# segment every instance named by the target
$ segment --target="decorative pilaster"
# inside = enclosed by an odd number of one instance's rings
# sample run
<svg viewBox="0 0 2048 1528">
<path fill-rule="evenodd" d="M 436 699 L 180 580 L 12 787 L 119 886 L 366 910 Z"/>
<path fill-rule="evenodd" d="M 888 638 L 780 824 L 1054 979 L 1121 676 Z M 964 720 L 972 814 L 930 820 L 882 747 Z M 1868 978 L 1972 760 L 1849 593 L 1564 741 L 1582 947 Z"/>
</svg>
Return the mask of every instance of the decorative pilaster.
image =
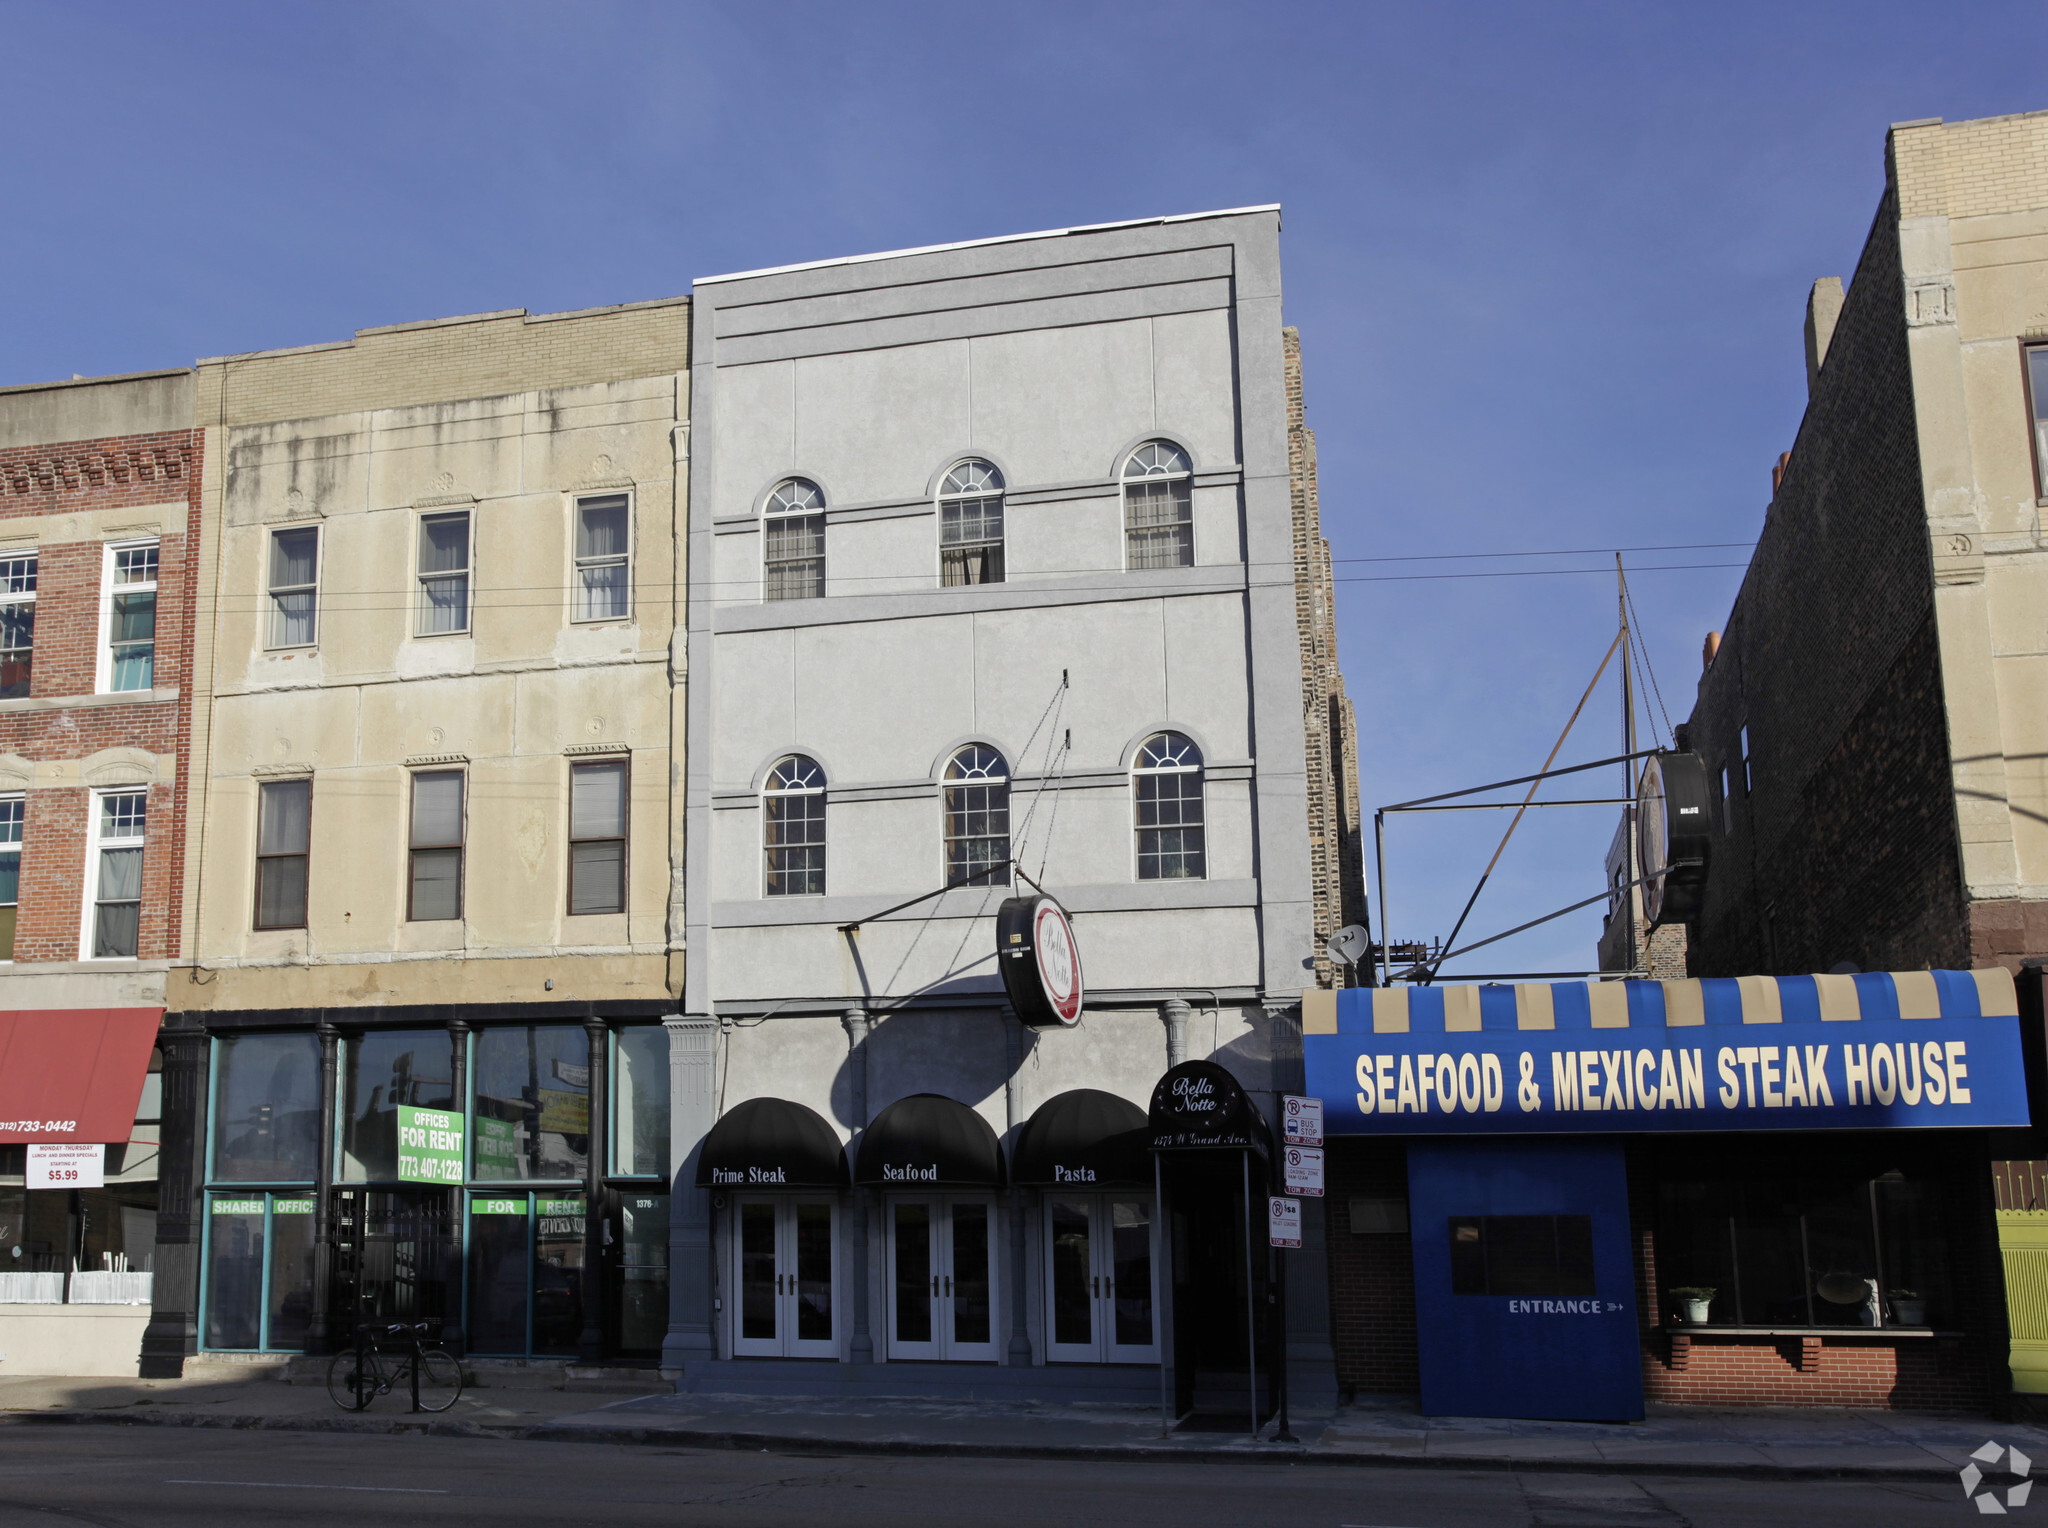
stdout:
<svg viewBox="0 0 2048 1528">
<path fill-rule="evenodd" d="M 853 1303 L 853 1330 L 849 1347 L 852 1364 L 872 1364 L 874 1355 L 869 1316 L 869 1248 L 868 1227 L 869 1191 L 856 1184 L 852 1194 L 851 1259 L 854 1278 Z M 848 1038 L 849 1120 L 855 1131 L 855 1147 L 868 1122 L 866 1042 L 872 1025 L 866 1009 L 852 1006 L 841 1015 Z"/>
<path fill-rule="evenodd" d="M 465 1019 L 449 1019 L 448 1024 L 448 1106 L 459 1120 L 467 1118 L 469 1106 L 469 1022 Z M 448 1191 L 448 1240 L 442 1245 L 449 1254 L 450 1273 L 459 1280 L 462 1275 L 462 1186 L 458 1184 Z M 458 1288 L 441 1317 L 441 1345 L 458 1358 L 462 1357 L 462 1295 Z"/>
<path fill-rule="evenodd" d="M 1187 1060 L 1187 1028 L 1191 1006 L 1183 999 L 1168 999 L 1162 1006 L 1161 1016 L 1166 1030 L 1166 1055 L 1168 1070 Z"/>
<path fill-rule="evenodd" d="M 161 1138 L 159 1153 L 159 1204 L 154 1267 L 152 1315 L 141 1342 L 139 1375 L 144 1378 L 180 1378 L 185 1357 L 197 1351 L 200 1199 L 204 1178 L 208 1037 L 204 1029 L 166 1029 L 160 1033 L 158 1044 L 163 1052 Z"/>
<path fill-rule="evenodd" d="M 333 1146 L 336 1130 L 339 1029 L 324 1018 L 315 1026 L 320 1046 L 319 1144 L 315 1162 L 313 1291 L 306 1341 L 308 1354 L 319 1355 L 335 1350 L 334 1336 L 331 1326 L 330 1303 L 333 1274 Z"/>
<path fill-rule="evenodd" d="M 609 1029 L 603 1018 L 592 1015 L 585 1020 L 588 1071 L 585 1235 L 583 1292 L 584 1324 L 578 1343 L 579 1362 L 592 1366 L 603 1361 L 609 1281 L 604 1262 L 605 1249 L 604 1232 L 605 1221 L 604 1182 L 610 1142 L 608 1096 Z"/>
<path fill-rule="evenodd" d="M 696 1152 L 715 1121 L 716 1097 L 714 1089 L 717 1025 L 713 1018 L 679 1016 L 662 1020 L 669 1039 L 671 1216 L 670 1221 L 670 1321 L 661 1359 L 663 1376 L 679 1380 L 690 1367 L 716 1358 L 713 1303 L 716 1284 L 709 1194 L 695 1184 Z"/>
</svg>

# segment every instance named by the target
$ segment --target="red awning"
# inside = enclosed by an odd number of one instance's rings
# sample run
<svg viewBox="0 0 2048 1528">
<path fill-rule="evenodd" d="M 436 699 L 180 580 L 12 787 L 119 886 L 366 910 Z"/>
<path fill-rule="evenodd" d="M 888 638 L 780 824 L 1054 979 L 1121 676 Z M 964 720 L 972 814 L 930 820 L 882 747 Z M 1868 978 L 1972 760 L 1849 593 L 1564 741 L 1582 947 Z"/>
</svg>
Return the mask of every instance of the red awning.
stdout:
<svg viewBox="0 0 2048 1528">
<path fill-rule="evenodd" d="M 141 1091 L 164 1010 L 156 1008 L 0 1011 L 0 1143 L 35 1142 L 124 1143 L 130 1140 Z"/>
</svg>

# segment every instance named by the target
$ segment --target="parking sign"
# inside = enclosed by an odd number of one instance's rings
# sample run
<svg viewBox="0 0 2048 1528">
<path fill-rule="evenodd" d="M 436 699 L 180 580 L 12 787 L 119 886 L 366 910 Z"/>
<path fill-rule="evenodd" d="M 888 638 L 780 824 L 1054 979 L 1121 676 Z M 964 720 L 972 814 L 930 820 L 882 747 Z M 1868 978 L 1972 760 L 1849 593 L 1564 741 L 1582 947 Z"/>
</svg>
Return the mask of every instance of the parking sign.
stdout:
<svg viewBox="0 0 2048 1528">
<path fill-rule="evenodd" d="M 1285 1143 L 1290 1145 L 1319 1146 L 1323 1144 L 1324 1117 L 1323 1102 L 1320 1098 L 1286 1095 L 1283 1098 L 1283 1131 Z"/>
<path fill-rule="evenodd" d="M 1289 1145 L 1283 1149 L 1283 1172 L 1284 1186 L 1288 1194 L 1322 1197 L 1325 1193 L 1324 1152 L 1319 1148 Z"/>
<path fill-rule="evenodd" d="M 1272 1247 L 1300 1249 L 1302 1242 L 1301 1200 L 1283 1196 L 1269 1196 L 1269 1239 Z"/>
</svg>

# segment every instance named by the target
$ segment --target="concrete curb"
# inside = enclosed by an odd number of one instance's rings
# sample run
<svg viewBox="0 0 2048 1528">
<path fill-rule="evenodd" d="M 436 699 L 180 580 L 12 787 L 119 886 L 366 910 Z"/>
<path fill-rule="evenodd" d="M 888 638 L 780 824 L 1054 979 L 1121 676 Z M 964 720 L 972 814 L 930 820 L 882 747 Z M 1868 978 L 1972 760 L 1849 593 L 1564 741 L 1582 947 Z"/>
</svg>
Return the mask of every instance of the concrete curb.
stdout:
<svg viewBox="0 0 2048 1528">
<path fill-rule="evenodd" d="M 535 1424 L 514 1425 L 433 1419 L 205 1414 L 170 1412 L 51 1411 L 0 1413 L 0 1426 L 105 1425 L 434 1437 L 562 1443 L 641 1444 L 728 1451 L 876 1456 L 1162 1463 L 1181 1462 L 1270 1464 L 1562 1474 L 1602 1474 L 1785 1481 L 1843 1481 L 1953 1484 L 1957 1472 L 1943 1465 L 1793 1465 L 1674 1460 L 1619 1461 L 1485 1455 L 1463 1456 L 1338 1451 L 1274 1444 L 1252 1446 L 1060 1445 L 973 1443 L 932 1440 L 820 1438 L 708 1428 Z"/>
</svg>

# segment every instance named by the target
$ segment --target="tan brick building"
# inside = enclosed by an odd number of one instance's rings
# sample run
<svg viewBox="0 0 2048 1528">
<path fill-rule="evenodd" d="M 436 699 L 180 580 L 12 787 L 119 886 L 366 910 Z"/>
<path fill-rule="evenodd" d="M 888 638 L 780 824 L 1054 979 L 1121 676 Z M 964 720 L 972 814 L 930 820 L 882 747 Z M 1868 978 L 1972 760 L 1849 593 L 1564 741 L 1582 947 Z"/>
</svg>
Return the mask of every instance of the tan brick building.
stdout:
<svg viewBox="0 0 2048 1528">
<path fill-rule="evenodd" d="M 143 1370 L 171 1375 L 192 1352 L 319 1351 L 362 1320 L 431 1319 L 490 1357 L 652 1355 L 666 1333 L 668 1031 L 681 985 L 680 815 L 670 809 L 681 750 L 679 463 L 687 459 L 688 298 L 560 314 L 501 312 L 363 330 L 346 342 L 201 361 L 194 422 L 211 455 L 196 495 L 208 532 L 199 574 L 191 775 L 204 786 L 174 908 L 184 935 L 169 983 L 164 1069 L 181 1104 L 167 1116 L 160 1269 Z M 473 1116 L 476 1140 L 448 1171 L 415 1147 L 430 1129 L 461 1141 Z"/>
<path fill-rule="evenodd" d="M 1773 474 L 1773 502 L 1725 633 L 1710 652 L 1687 734 L 1717 780 L 1723 824 L 1703 914 L 1691 930 L 1693 975 L 1817 971 L 1846 961 L 1866 970 L 2019 963 L 2048 951 L 2048 574 L 2041 510 L 2048 497 L 2048 112 L 1960 123 L 1906 122 L 1889 133 L 1885 192 L 1853 280 L 1816 283 L 1807 320 L 1811 398 L 1792 449 Z"/>
</svg>

